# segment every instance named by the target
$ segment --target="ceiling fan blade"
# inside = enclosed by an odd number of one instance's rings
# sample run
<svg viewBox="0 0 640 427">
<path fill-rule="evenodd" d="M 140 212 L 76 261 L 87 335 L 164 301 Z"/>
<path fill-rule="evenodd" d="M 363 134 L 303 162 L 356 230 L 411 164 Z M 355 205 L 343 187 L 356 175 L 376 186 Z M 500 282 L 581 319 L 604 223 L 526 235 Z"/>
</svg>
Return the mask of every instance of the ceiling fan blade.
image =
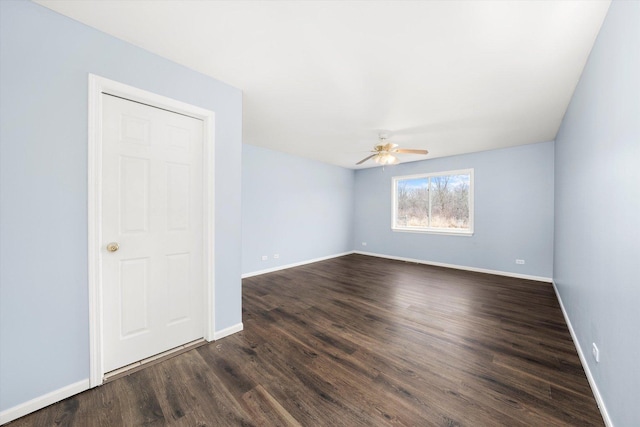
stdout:
<svg viewBox="0 0 640 427">
<path fill-rule="evenodd" d="M 399 145 L 392 143 L 390 143 L 390 142 L 383 146 L 383 151 L 389 151 L 393 150 Z"/>
<path fill-rule="evenodd" d="M 363 159 L 357 163 L 355 164 L 358 165 L 359 165 L 372 158 L 378 155 L 377 153 L 375 154 L 373 154 Z"/>
<path fill-rule="evenodd" d="M 428 152 L 427 150 L 419 149 L 397 149 L 392 151 L 398 153 L 417 154 L 428 154 Z"/>
</svg>

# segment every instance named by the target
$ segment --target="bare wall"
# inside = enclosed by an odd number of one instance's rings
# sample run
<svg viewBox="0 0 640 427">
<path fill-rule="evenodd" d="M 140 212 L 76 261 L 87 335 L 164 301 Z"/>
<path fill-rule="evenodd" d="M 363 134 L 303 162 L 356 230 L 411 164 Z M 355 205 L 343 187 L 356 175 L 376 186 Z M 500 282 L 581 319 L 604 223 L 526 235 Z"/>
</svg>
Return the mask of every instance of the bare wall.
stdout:
<svg viewBox="0 0 640 427">
<path fill-rule="evenodd" d="M 640 346 L 640 228 L 637 223 L 640 210 L 640 77 L 640 1 L 613 1 L 575 92 L 556 139 L 555 154 L 555 237 L 554 280 L 589 368 L 612 421 L 617 426 L 640 426 L 640 365 L 638 358 Z M 600 349 L 600 362 L 596 363 L 591 354 L 592 342 Z"/>
<path fill-rule="evenodd" d="M 354 248 L 361 251 L 420 260 L 550 279 L 552 274 L 553 244 L 553 174 L 554 168 L 553 141 L 504 149 L 412 162 L 384 168 L 379 167 L 356 171 L 355 189 Z M 391 231 L 391 178 L 396 176 L 464 169 L 474 168 L 475 184 L 475 233 L 472 237 L 450 235 L 398 232 Z M 526 260 L 524 265 L 515 264 L 516 258 Z"/>
<path fill-rule="evenodd" d="M 340 167 L 255 146 L 244 144 L 242 181 L 243 257 L 243 273 L 247 274 L 352 251 L 353 192 L 354 171 Z M 265 262 L 261 260 L 262 255 L 269 257 Z M 276 253 L 280 258 L 274 259 Z"/>
</svg>

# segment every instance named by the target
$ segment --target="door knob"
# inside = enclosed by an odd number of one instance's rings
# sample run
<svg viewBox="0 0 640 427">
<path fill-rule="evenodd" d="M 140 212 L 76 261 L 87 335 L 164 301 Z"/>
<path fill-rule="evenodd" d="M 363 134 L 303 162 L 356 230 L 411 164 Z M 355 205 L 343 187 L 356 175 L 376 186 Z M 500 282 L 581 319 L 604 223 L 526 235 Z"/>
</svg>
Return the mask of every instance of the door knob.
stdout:
<svg viewBox="0 0 640 427">
<path fill-rule="evenodd" d="M 112 242 L 108 244 L 107 243 L 106 249 L 110 252 L 114 252 L 118 250 L 119 248 L 119 244 L 116 242 Z"/>
</svg>

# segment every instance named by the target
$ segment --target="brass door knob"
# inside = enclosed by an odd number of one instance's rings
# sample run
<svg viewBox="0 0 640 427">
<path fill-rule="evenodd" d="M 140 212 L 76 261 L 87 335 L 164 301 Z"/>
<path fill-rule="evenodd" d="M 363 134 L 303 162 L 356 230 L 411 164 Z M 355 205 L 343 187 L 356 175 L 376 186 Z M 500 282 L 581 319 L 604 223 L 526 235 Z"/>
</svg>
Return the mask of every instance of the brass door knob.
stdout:
<svg viewBox="0 0 640 427">
<path fill-rule="evenodd" d="M 116 242 L 112 242 L 108 244 L 106 248 L 109 252 L 114 252 L 118 250 L 119 248 L 119 244 Z"/>
</svg>

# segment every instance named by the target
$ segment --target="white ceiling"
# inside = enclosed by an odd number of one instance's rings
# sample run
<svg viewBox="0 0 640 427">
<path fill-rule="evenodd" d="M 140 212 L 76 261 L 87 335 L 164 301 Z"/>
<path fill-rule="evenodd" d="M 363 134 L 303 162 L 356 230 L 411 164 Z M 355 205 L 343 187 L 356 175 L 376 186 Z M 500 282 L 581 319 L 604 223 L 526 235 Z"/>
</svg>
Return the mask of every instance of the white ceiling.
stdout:
<svg viewBox="0 0 640 427">
<path fill-rule="evenodd" d="M 145 49 L 240 88 L 243 92 L 243 142 L 351 168 L 377 143 L 377 130 L 389 130 L 391 141 L 407 148 L 427 148 L 431 158 L 553 140 L 610 3 L 604 1 L 231 1 L 36 0 L 40 4 Z M 401 161 L 422 160 L 425 156 L 401 155 Z M 377 165 L 371 161 L 361 167 Z"/>
</svg>

